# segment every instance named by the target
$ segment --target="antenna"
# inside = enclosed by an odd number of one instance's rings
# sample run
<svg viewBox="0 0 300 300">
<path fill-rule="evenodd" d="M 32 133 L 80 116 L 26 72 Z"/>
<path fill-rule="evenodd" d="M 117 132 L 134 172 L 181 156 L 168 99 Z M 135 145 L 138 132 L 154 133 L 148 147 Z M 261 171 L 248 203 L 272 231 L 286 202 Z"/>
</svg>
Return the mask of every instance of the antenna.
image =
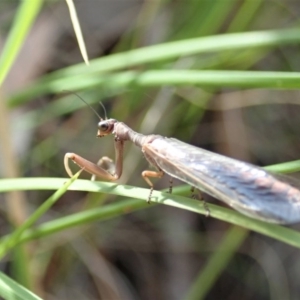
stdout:
<svg viewBox="0 0 300 300">
<path fill-rule="evenodd" d="M 101 101 L 99 102 L 102 107 L 104 111 L 105 116 L 105 120 L 107 120 L 107 113 L 105 107 Z"/>
<path fill-rule="evenodd" d="M 93 112 L 97 115 L 101 122 L 103 119 L 101 117 L 93 107 L 88 103 L 80 96 L 75 92 L 73 91 L 67 90 L 63 90 L 69 92 L 75 95 L 83 101 Z M 105 119 L 107 119 L 106 112 L 106 111 L 104 106 L 101 101 L 100 103 L 104 110 L 105 114 Z"/>
</svg>

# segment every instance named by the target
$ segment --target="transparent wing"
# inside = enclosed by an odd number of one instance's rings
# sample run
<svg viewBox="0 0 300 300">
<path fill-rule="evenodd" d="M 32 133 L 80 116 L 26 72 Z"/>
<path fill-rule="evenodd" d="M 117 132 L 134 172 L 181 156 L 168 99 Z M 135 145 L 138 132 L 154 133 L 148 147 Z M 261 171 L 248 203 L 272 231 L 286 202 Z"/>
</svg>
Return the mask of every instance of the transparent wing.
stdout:
<svg viewBox="0 0 300 300">
<path fill-rule="evenodd" d="M 153 162 L 166 173 L 202 190 L 211 195 L 226 203 L 242 213 L 258 219 L 276 223 L 295 223 L 300 221 L 300 191 L 296 188 L 287 183 L 284 177 L 271 174 L 258 167 L 195 147 L 172 138 L 167 138 L 159 137 L 143 147 L 146 158 L 153 163 Z"/>
</svg>

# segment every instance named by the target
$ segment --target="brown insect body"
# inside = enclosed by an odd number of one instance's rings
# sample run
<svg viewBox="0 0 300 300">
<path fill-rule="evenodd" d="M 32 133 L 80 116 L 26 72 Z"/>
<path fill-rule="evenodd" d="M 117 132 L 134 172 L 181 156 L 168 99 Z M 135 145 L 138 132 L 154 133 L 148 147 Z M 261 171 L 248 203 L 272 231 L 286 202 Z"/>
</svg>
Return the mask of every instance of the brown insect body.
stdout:
<svg viewBox="0 0 300 300">
<path fill-rule="evenodd" d="M 254 218 L 274 223 L 280 223 L 284 224 L 300 222 L 300 191 L 286 182 L 285 178 L 278 175 L 274 175 L 256 166 L 195 147 L 172 138 L 168 138 L 157 135 L 145 135 L 135 132 L 125 124 L 114 119 L 99 121 L 97 137 L 101 137 L 111 134 L 115 134 L 115 143 L 116 161 L 115 170 L 113 174 L 73 153 L 67 153 L 65 157 L 65 166 L 69 175 L 73 175 L 68 165 L 68 158 L 72 160 L 88 172 L 107 180 L 116 180 L 122 175 L 123 147 L 125 141 L 130 141 L 141 148 L 146 158 L 159 171 L 144 171 L 142 175 L 153 191 L 153 185 L 148 177 L 160 177 L 165 173 L 177 178 L 209 194 L 226 203 L 242 213 Z"/>
</svg>

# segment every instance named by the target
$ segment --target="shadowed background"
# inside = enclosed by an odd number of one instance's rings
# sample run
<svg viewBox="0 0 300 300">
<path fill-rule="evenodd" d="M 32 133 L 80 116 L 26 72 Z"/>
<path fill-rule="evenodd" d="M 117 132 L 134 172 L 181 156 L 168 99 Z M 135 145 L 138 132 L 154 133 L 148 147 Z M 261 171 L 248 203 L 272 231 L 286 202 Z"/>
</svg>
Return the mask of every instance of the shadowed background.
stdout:
<svg viewBox="0 0 300 300">
<path fill-rule="evenodd" d="M 1 91 L 1 98 L 5 99 L 10 110 L 8 115 L 2 110 L 0 172 L 2 177 L 66 177 L 63 162 L 65 152 L 74 152 L 94 162 L 104 155 L 114 158 L 113 137 L 96 139 L 98 117 L 74 95 L 66 93 L 64 89 L 76 91 L 104 117 L 104 111 L 98 103 L 102 101 L 109 117 L 123 121 L 136 131 L 146 134 L 154 133 L 179 139 L 190 144 L 262 166 L 299 159 L 300 149 L 299 92 L 295 89 L 276 89 L 217 87 L 188 84 L 140 84 L 133 81 L 127 84 L 107 80 L 107 84 L 83 84 L 88 78 L 82 73 L 64 73 L 64 68 L 83 62 L 65 2 L 50 1 L 45 3 Z M 299 294 L 299 251 L 290 246 L 214 219 L 163 205 L 151 205 L 146 209 L 103 222 L 97 222 L 58 233 L 30 244 L 28 265 L 29 287 L 46 299 L 279 299 L 297 299 Z M 226 0 L 220 1 L 143 1 L 133 0 L 95 1 L 74 1 L 92 67 L 93 59 L 156 44 L 224 33 L 271 30 L 297 27 L 300 13 L 300 4 L 295 1 Z M 149 70 L 226 70 L 299 71 L 299 44 L 293 44 L 191 55 L 139 64 L 124 70 L 142 72 Z M 112 201 L 123 201 L 120 197 L 102 194 L 89 194 L 81 192 L 67 192 L 43 218 L 44 222 L 88 208 L 100 206 Z M 10 201 L 15 203 L 15 207 L 1 205 L 1 236 L 10 231 L 9 219 L 13 216 L 22 219 L 53 192 L 33 191 L 16 194 Z M 140 150 L 129 143 L 125 145 L 124 172 L 118 183 L 142 187 L 148 187 L 139 174 L 149 167 Z M 18 7 L 13 3 L 3 0 L 0 4 L 0 46 L 3 42 Z M 2 270 L 14 278 L 20 277 L 16 258 L 8 257 L 1 265 Z M 156 189 L 169 188 L 169 177 L 154 181 Z M 236 245 L 235 254 L 228 260 L 225 246 Z M 213 261 L 214 255 L 223 251 L 223 260 Z M 82 173 L 81 178 L 91 178 L 88 174 Z M 196 293 L 192 292 L 193 283 L 198 289 Z M 174 186 L 182 184 L 174 179 Z M 97 73 L 91 78 L 97 82 Z M 203 195 L 209 201 L 220 203 Z M 10 165 L 9 171 L 1 166 Z M 7 136 L 11 141 L 11 148 L 7 142 Z M 65 79 L 66 86 L 58 79 Z M 62 68 L 62 73 L 53 73 Z M 216 270 L 215 263 L 222 268 Z"/>
</svg>

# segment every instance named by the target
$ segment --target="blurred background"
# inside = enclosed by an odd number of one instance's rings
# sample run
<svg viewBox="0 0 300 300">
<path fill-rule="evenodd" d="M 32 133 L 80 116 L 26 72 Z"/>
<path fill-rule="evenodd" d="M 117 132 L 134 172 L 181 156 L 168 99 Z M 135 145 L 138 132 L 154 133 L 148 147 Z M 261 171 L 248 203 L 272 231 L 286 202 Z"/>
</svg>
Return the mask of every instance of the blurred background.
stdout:
<svg viewBox="0 0 300 300">
<path fill-rule="evenodd" d="M 61 232 L 31 243 L 29 253 L 30 287 L 45 299 L 245 299 L 299 299 L 300 254 L 297 249 L 279 242 L 214 219 L 163 205 L 152 205 L 146 209 L 102 222 L 96 222 Z M 98 102 L 103 101 L 109 118 L 115 118 L 126 123 L 136 131 L 146 134 L 154 133 L 174 137 L 190 144 L 262 166 L 299 159 L 300 149 L 300 132 L 299 103 L 300 95 L 299 90 L 216 88 L 193 85 L 144 86 L 138 85 L 101 85 L 77 89 L 75 83 L 73 88 L 103 116 L 104 112 Z M 43 89 L 43 80 L 54 74 L 64 79 L 64 72 L 53 73 L 83 62 L 65 1 L 46 1 L 20 53 L 1 90 L 1 98 L 5 99 L 10 113 L 1 108 L 0 177 L 67 177 L 63 164 L 65 152 L 74 152 L 94 162 L 104 155 L 113 158 L 113 137 L 97 140 L 96 136 L 98 117 L 75 96 L 64 91 L 67 87 L 54 80 Z M 124 0 L 83 0 L 74 1 L 91 63 L 97 58 L 141 47 L 173 41 L 225 33 L 283 29 L 297 27 L 299 23 L 300 5 L 299 1 L 252 0 L 186 1 L 164 0 L 160 1 Z M 196 69 L 279 71 L 300 71 L 299 44 L 186 56 L 136 66 L 131 70 L 166 69 Z M 89 194 L 82 192 L 67 192 L 43 218 L 43 222 L 113 201 L 122 201 L 120 197 L 101 194 Z M 23 219 L 49 196 L 53 191 L 31 191 L 12 195 L 8 205 L 1 207 L 1 236 L 10 231 L 9 218 Z M 124 172 L 118 183 L 141 187 L 148 187 L 139 174 L 149 167 L 140 150 L 128 143 L 125 147 Z M 18 2 L 0 1 L 0 46 L 4 44 L 6 36 L 16 14 Z M 2 270 L 15 279 L 19 272 L 13 267 L 16 258 L 8 257 L 1 265 Z M 214 255 L 224 251 L 224 260 L 219 272 L 214 266 Z M 156 189 L 168 188 L 169 177 L 154 181 Z M 235 254 L 227 261 L 225 245 L 237 245 Z M 84 82 L 86 77 L 78 72 L 77 81 Z M 195 287 L 199 289 L 196 296 L 190 293 Z M 81 178 L 89 179 L 90 175 L 82 173 Z M 0 194 L 1 200 L 9 196 Z M 244 237 L 236 242 L 237 235 Z M 210 199 L 215 204 L 221 202 Z M 182 183 L 175 181 L 174 186 Z"/>
</svg>

